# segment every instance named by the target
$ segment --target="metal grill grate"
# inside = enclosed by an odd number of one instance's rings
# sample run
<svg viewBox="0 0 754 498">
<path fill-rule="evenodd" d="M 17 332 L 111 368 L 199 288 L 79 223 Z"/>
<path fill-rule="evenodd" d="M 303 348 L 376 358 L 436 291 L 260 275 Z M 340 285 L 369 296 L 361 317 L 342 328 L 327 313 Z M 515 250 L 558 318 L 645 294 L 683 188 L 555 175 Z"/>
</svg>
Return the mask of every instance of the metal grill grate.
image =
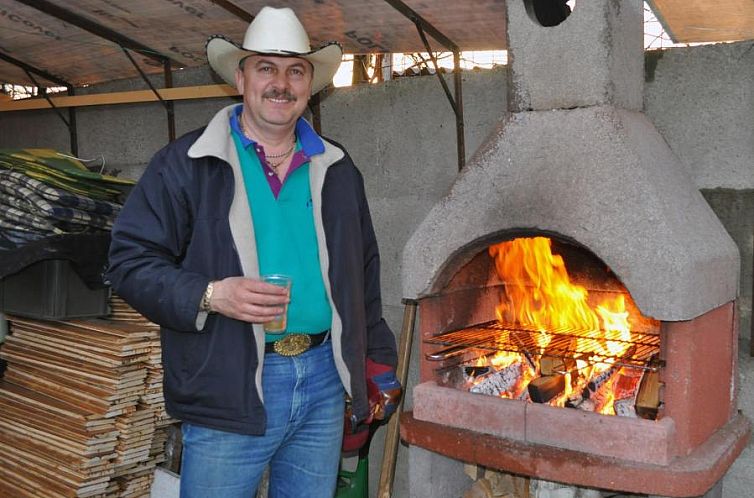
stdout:
<svg viewBox="0 0 754 498">
<path fill-rule="evenodd" d="M 617 365 L 650 370 L 656 370 L 656 365 L 649 366 L 649 359 L 660 350 L 660 334 L 632 332 L 631 342 L 621 340 L 616 332 L 600 331 L 601 338 L 592 338 L 593 331 L 568 329 L 551 330 L 544 332 L 519 325 L 511 326 L 494 320 L 462 329 L 441 334 L 425 341 L 430 344 L 442 345 L 447 347 L 426 355 L 428 360 L 445 360 L 474 349 L 479 349 L 491 352 L 504 351 L 524 354 L 530 358 L 544 355 L 558 357 L 580 359 L 592 364 L 608 361 Z M 622 344 L 628 352 L 621 356 L 611 356 L 604 353 L 606 341 L 612 341 Z M 539 344 L 547 344 L 545 349 Z"/>
</svg>

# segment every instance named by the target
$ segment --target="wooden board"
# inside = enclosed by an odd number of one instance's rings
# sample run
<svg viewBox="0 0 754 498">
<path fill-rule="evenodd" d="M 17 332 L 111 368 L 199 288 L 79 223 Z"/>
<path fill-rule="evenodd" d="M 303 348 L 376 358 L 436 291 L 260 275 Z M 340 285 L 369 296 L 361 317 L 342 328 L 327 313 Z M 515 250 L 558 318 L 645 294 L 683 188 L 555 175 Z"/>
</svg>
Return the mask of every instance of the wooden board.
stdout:
<svg viewBox="0 0 754 498">
<path fill-rule="evenodd" d="M 754 0 L 647 0 L 653 11 L 675 43 L 735 41 L 754 39 Z"/>
<path fill-rule="evenodd" d="M 56 96 L 50 98 L 55 106 L 60 108 L 123 104 L 150 102 L 159 102 L 158 97 L 150 90 L 136 90 L 119 92 L 72 96 Z M 234 97 L 239 95 L 235 89 L 224 84 L 212 85 L 157 89 L 162 99 L 167 101 L 211 98 L 222 97 Z M 0 102 L 0 112 L 7 111 L 15 111 L 41 109 L 48 109 L 52 107 L 47 100 L 42 98 L 20 100 Z"/>
<path fill-rule="evenodd" d="M 9 362 L 0 384 L 0 496 L 69 497 L 104 497 L 148 496 L 154 466 L 164 460 L 165 431 L 157 427 L 165 418 L 161 386 L 154 381 L 162 375 L 159 360 L 159 331 L 142 317 L 132 322 L 115 322 L 107 320 L 72 320 L 64 322 L 41 321 L 10 317 L 10 332 L 0 350 L 0 356 Z"/>
</svg>

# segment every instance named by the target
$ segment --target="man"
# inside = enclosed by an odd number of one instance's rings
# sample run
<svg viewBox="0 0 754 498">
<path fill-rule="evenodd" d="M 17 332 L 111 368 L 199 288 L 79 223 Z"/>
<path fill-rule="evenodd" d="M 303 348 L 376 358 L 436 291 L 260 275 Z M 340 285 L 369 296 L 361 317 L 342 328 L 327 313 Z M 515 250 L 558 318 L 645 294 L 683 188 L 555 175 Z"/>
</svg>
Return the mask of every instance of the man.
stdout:
<svg viewBox="0 0 754 498">
<path fill-rule="evenodd" d="M 204 129 L 186 134 L 157 153 L 129 198 L 113 230 L 108 275 L 115 291 L 162 328 L 164 388 L 167 412 L 184 422 L 181 497 L 252 497 L 264 468 L 270 466 L 270 497 L 333 498 L 343 432 L 344 392 L 350 397 L 354 422 L 370 418 L 366 376 L 377 372 L 388 387 L 397 387 L 393 371 L 397 359 L 394 336 L 381 316 L 378 251 L 360 174 L 340 145 L 321 139 L 301 117 L 311 94 L 324 88 L 332 79 L 343 53 L 336 43 L 312 52 L 306 31 L 290 9 L 263 8 L 249 27 L 241 49 L 218 36 L 207 43 L 208 61 L 215 71 L 243 94 L 243 104 L 223 108 Z M 264 333 L 264 327 L 288 306 L 288 324 L 285 334 Z M 279 273 L 292 277 L 291 291 L 260 281 L 260 274 Z"/>
</svg>

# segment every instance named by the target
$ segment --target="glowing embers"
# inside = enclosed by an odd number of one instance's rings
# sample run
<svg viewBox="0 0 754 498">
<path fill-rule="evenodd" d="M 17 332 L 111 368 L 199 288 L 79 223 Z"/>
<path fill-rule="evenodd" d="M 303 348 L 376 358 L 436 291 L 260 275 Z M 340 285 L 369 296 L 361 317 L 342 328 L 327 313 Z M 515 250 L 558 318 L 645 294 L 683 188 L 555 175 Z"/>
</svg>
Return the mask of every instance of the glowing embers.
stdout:
<svg viewBox="0 0 754 498">
<path fill-rule="evenodd" d="M 427 341 L 445 346 L 427 356 L 433 360 L 451 360 L 438 371 L 443 382 L 477 393 L 625 416 L 656 417 L 657 406 L 643 406 L 647 399 L 655 399 L 658 386 L 654 359 L 659 351 L 659 323 L 640 314 L 625 289 L 613 278 L 610 291 L 600 290 L 590 297 L 586 287 L 572 282 L 562 256 L 553 253 L 551 240 L 543 237 L 519 238 L 489 247 L 497 275 L 503 284 L 500 301 L 496 308 L 497 320 L 439 335 Z"/>
</svg>

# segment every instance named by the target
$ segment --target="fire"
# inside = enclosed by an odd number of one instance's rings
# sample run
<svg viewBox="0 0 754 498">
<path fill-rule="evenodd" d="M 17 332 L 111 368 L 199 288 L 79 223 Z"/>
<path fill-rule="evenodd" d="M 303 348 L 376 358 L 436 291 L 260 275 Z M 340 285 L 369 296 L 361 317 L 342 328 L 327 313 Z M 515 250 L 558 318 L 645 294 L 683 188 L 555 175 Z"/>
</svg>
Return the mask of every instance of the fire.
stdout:
<svg viewBox="0 0 754 498">
<path fill-rule="evenodd" d="M 574 340 L 574 349 L 580 351 L 592 351 L 591 366 L 579 359 L 574 363 L 578 366 L 566 374 L 566 388 L 553 403 L 563 407 L 572 394 L 589 388 L 589 379 L 602 379 L 609 388 L 612 378 L 620 369 L 610 357 L 619 358 L 627 353 L 631 339 L 629 316 L 623 295 L 606 299 L 594 306 L 590 305 L 588 289 L 571 282 L 562 256 L 553 253 L 551 239 L 543 237 L 519 238 L 491 246 L 488 251 L 494 260 L 496 271 L 505 284 L 505 292 L 502 300 L 496 308 L 497 319 L 504 324 L 514 324 L 538 331 L 537 340 L 541 355 L 546 355 L 548 346 L 553 337 L 550 331 L 579 331 Z M 609 414 L 613 408 L 613 393 L 609 392 L 594 410 Z M 507 354 L 495 361 L 505 366 L 515 361 L 514 355 Z M 524 385 L 529 382 L 536 372 L 528 367 Z"/>
<path fill-rule="evenodd" d="M 505 298 L 496 308 L 497 318 L 504 323 L 514 323 L 540 330 L 539 346 L 545 351 L 551 337 L 546 331 L 559 330 L 577 330 L 584 333 L 584 338 L 576 341 L 602 341 L 605 331 L 616 333 L 621 340 L 630 340 L 630 329 L 623 295 L 613 299 L 607 299 L 592 309 L 588 302 L 588 291 L 584 287 L 571 282 L 562 256 L 553 253 L 551 239 L 543 237 L 519 238 L 491 246 L 488 251 L 494 259 L 497 272 L 505 283 Z M 625 352 L 625 344 L 614 341 L 605 341 L 600 352 L 608 356 L 618 356 Z"/>
</svg>

